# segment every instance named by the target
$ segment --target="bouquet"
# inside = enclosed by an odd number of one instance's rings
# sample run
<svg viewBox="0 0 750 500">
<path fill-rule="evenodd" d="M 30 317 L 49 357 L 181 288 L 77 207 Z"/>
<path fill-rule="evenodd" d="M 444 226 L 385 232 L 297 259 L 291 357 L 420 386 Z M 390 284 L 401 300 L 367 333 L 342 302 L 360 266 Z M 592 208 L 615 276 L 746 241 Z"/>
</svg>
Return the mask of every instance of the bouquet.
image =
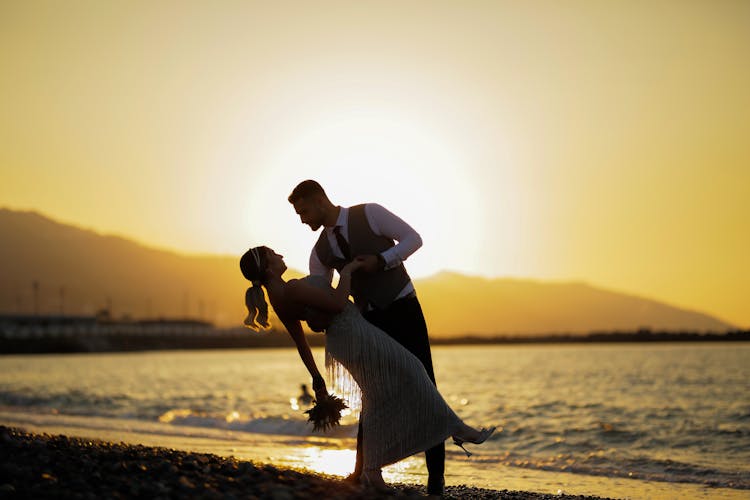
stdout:
<svg viewBox="0 0 750 500">
<path fill-rule="evenodd" d="M 305 412 L 308 416 L 308 422 L 313 422 L 313 431 L 321 430 L 325 431 L 334 426 L 339 425 L 341 417 L 341 411 L 348 408 L 343 399 L 328 393 L 326 397 L 316 400 L 314 406 Z"/>
</svg>

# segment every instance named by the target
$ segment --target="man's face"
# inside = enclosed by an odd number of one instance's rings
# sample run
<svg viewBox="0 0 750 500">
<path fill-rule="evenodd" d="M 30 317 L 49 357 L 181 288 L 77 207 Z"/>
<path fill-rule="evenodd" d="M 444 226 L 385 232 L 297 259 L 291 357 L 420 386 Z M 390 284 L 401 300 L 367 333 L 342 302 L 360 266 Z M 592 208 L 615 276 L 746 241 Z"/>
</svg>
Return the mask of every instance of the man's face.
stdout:
<svg viewBox="0 0 750 500">
<path fill-rule="evenodd" d="M 317 197 L 307 197 L 299 199 L 293 204 L 295 211 L 299 216 L 302 223 L 308 225 L 313 231 L 317 231 L 323 224 L 325 216 L 321 200 Z"/>
</svg>

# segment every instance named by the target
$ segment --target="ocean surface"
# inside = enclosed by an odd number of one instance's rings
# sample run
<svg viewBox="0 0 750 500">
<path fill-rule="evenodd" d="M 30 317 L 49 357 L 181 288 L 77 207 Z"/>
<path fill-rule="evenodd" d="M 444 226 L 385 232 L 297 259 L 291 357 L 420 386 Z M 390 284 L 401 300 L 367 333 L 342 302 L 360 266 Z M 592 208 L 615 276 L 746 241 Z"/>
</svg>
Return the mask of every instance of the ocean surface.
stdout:
<svg viewBox="0 0 750 500">
<path fill-rule="evenodd" d="M 466 445 L 474 454 L 471 458 L 447 441 L 446 483 L 549 493 L 590 494 L 622 498 L 750 498 L 750 343 L 720 343 L 440 346 L 433 349 L 438 386 L 444 397 L 466 422 L 475 426 L 498 425 L 498 430 L 485 445 Z M 296 398 L 308 377 L 295 349 L 260 349 L 65 355 L 0 356 L 0 423 L 41 431 L 207 452 L 342 475 L 353 470 L 357 411 L 344 417 L 342 426 L 327 434 L 314 433 Z M 425 483 L 426 473 L 422 457 L 416 456 L 384 469 L 387 481 Z M 322 371 L 324 351 L 313 349 Z"/>
</svg>

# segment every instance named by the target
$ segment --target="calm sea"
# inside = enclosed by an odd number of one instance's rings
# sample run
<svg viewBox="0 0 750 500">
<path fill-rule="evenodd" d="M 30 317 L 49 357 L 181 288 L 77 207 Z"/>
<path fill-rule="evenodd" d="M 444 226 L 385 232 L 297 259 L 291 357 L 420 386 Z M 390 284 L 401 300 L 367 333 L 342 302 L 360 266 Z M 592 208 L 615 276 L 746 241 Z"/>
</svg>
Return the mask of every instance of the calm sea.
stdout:
<svg viewBox="0 0 750 500">
<path fill-rule="evenodd" d="M 467 445 L 476 454 L 468 459 L 460 449 L 448 444 L 446 483 L 497 488 L 641 498 L 750 498 L 750 343 L 668 343 L 664 344 L 620 344 L 436 347 L 433 351 L 439 390 L 463 419 L 474 426 L 498 425 L 498 432 L 483 446 Z M 313 433 L 295 399 L 307 375 L 295 350 L 181 351 L 115 354 L 0 356 L 0 422 L 38 431 L 60 431 L 75 435 L 191 449 L 341 474 L 351 471 L 356 421 L 353 414 L 344 418 L 344 425 L 331 434 Z M 424 460 L 414 457 L 386 469 L 386 479 L 393 481 L 424 482 Z M 322 369 L 323 351 L 316 348 L 315 355 Z"/>
</svg>

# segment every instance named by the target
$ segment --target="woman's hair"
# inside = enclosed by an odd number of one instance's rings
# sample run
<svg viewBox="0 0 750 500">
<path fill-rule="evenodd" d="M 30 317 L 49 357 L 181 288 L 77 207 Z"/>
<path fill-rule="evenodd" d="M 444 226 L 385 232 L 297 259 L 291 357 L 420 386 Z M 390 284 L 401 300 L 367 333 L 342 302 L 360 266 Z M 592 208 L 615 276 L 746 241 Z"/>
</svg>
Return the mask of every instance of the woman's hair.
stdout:
<svg viewBox="0 0 750 500">
<path fill-rule="evenodd" d="M 245 296 L 245 303 L 248 310 L 248 314 L 244 321 L 244 325 L 256 331 L 269 328 L 270 324 L 268 320 L 268 305 L 266 301 L 262 286 L 252 286 L 247 289 Z"/>
<path fill-rule="evenodd" d="M 244 325 L 256 331 L 269 328 L 270 324 L 268 320 L 268 306 L 262 286 L 265 282 L 265 273 L 267 265 L 267 260 L 266 256 L 267 248 L 262 246 L 252 248 L 243 255 L 240 260 L 240 268 L 243 276 L 251 282 L 252 286 L 247 289 L 245 296 L 245 303 L 248 311 L 248 315 L 244 321 Z"/>
</svg>

